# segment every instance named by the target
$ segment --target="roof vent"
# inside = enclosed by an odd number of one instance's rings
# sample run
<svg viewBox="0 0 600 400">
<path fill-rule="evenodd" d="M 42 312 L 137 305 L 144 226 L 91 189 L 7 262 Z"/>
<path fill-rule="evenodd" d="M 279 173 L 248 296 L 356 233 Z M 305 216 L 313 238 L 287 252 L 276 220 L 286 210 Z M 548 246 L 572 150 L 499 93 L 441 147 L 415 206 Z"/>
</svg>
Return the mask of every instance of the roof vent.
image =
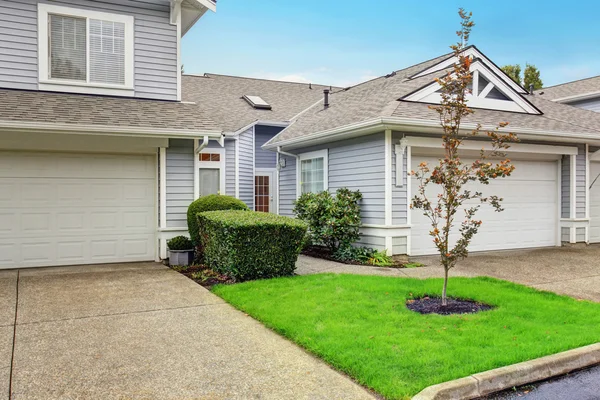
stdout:
<svg viewBox="0 0 600 400">
<path fill-rule="evenodd" d="M 326 89 L 325 88 L 323 92 L 324 94 L 324 108 L 328 108 L 329 106 L 329 96 L 330 90 Z"/>
<path fill-rule="evenodd" d="M 270 110 L 272 109 L 271 105 L 264 100 L 259 96 L 248 95 L 244 95 L 243 98 L 245 100 L 253 107 L 256 109 L 265 109 Z"/>
</svg>

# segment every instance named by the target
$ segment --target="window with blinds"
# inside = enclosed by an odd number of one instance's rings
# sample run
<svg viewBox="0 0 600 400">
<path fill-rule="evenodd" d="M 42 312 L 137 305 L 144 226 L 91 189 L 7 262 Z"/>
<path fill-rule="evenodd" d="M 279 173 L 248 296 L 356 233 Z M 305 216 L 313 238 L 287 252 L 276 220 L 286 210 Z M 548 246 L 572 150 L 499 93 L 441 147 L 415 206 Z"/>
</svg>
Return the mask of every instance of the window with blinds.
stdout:
<svg viewBox="0 0 600 400">
<path fill-rule="evenodd" d="M 90 67 L 90 81 L 97 83 L 118 84 L 123 85 L 125 81 L 125 24 L 117 22 L 89 19 Z"/>
<path fill-rule="evenodd" d="M 49 63 L 48 70 L 50 79 L 77 81 L 88 83 L 119 85 L 125 85 L 131 68 L 126 65 L 126 40 L 132 40 L 131 35 L 127 36 L 126 32 L 128 27 L 123 22 L 74 16 L 48 14 L 48 21 L 49 49 L 48 53 Z"/>
<path fill-rule="evenodd" d="M 86 19 L 56 15 L 50 15 L 49 21 L 50 27 L 50 77 L 54 79 L 66 79 L 80 81 L 87 81 L 87 57 L 86 53 L 87 37 Z"/>
</svg>

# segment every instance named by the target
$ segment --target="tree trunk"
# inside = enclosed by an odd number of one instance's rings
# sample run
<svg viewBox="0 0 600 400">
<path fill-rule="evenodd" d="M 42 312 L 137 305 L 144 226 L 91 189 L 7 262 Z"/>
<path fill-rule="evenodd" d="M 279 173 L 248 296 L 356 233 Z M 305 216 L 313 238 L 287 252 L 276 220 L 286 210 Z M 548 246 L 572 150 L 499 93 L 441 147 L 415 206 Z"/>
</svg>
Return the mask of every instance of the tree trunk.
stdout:
<svg viewBox="0 0 600 400">
<path fill-rule="evenodd" d="M 442 306 L 447 306 L 447 294 L 448 274 L 449 271 L 447 267 L 445 265 L 444 267 L 444 282 L 442 296 Z"/>
</svg>

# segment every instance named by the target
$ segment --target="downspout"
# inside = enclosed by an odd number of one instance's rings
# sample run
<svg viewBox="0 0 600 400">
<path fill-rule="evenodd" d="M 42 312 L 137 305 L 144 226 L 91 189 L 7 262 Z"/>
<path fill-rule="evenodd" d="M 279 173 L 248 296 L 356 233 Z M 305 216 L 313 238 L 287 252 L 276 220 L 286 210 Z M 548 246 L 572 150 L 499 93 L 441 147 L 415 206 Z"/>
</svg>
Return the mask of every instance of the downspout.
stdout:
<svg viewBox="0 0 600 400">
<path fill-rule="evenodd" d="M 195 150 L 195 154 L 198 154 L 208 146 L 209 142 L 209 136 L 205 135 L 202 142 Z"/>
<path fill-rule="evenodd" d="M 285 152 L 281 150 L 281 146 L 278 146 L 276 150 L 278 152 L 276 153 L 282 154 L 286 156 L 292 157 L 298 159 L 299 157 L 300 156 L 291 153 Z"/>
</svg>

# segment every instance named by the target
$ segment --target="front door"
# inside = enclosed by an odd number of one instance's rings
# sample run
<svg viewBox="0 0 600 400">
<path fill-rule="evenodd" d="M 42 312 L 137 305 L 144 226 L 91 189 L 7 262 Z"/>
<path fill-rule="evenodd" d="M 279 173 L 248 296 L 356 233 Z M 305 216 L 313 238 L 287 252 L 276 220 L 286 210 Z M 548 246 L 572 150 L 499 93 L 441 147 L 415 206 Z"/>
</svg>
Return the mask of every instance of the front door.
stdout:
<svg viewBox="0 0 600 400">
<path fill-rule="evenodd" d="M 255 206 L 255 211 L 275 213 L 276 211 L 274 204 L 275 194 L 275 173 L 271 171 L 268 172 L 264 171 L 256 171 L 255 178 L 255 196 L 254 200 Z"/>
</svg>

